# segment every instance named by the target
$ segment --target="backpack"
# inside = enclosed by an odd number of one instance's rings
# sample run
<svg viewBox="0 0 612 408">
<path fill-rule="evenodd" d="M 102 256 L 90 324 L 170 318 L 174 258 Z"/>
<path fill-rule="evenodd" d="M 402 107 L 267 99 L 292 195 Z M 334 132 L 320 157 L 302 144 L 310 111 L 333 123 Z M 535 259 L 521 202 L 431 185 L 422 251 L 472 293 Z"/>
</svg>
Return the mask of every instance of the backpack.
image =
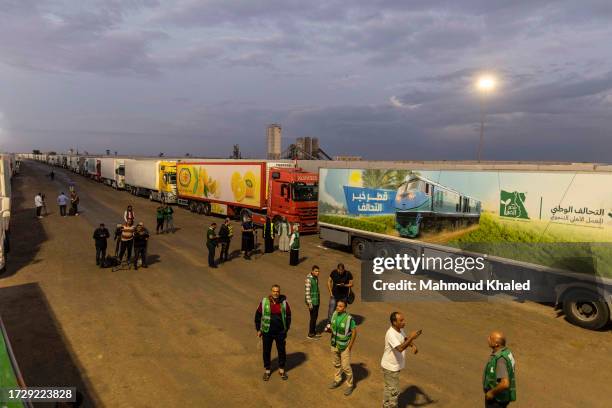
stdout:
<svg viewBox="0 0 612 408">
<path fill-rule="evenodd" d="M 109 268 L 114 267 L 119 265 L 119 262 L 117 258 L 117 257 L 112 256 L 108 255 L 107 256 L 103 261 L 103 267 L 105 268 Z"/>
</svg>

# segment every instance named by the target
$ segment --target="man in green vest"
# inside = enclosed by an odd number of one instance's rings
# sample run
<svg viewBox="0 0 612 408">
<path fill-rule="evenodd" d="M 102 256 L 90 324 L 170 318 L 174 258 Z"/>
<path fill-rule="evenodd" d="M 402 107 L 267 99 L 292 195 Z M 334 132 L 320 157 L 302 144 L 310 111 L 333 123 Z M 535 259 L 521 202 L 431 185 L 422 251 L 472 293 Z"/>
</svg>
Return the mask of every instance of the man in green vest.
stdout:
<svg viewBox="0 0 612 408">
<path fill-rule="evenodd" d="M 322 336 L 316 333 L 316 322 L 317 322 L 320 299 L 318 279 L 319 273 L 319 267 L 314 264 L 310 273 L 306 276 L 305 283 L 305 302 L 310 314 L 309 331 L 307 338 L 317 340 Z"/>
<path fill-rule="evenodd" d="M 285 369 L 286 357 L 286 337 L 291 324 L 291 310 L 285 296 L 280 294 L 280 286 L 276 284 L 271 287 L 271 293 L 268 297 L 264 297 L 260 303 L 255 315 L 255 325 L 258 337 L 262 338 L 263 358 L 265 372 L 263 376 L 263 381 L 269 381 L 271 374 L 271 354 L 272 344 L 275 342 L 278 354 L 279 373 L 282 380 L 288 379 Z"/>
<path fill-rule="evenodd" d="M 216 224 L 214 221 L 210 226 L 207 231 L 206 240 L 206 244 L 208 251 L 208 263 L 209 267 L 213 268 L 217 267 L 215 263 L 215 251 L 217 244 L 217 240 L 218 238 L 216 234 Z"/>
<path fill-rule="evenodd" d="M 493 331 L 488 338 L 489 347 L 493 350 L 485 367 L 483 375 L 483 388 L 485 395 L 485 408 L 506 408 L 511 402 L 516 400 L 515 361 L 513 354 L 506 346 L 506 339 L 503 333 L 498 331 Z"/>
<path fill-rule="evenodd" d="M 350 396 L 354 390 L 353 375 L 350 358 L 351 356 L 351 351 L 357 336 L 356 325 L 354 319 L 346 310 L 347 305 L 345 300 L 341 299 L 336 302 L 336 310 L 333 314 L 326 328 L 326 332 L 331 332 L 331 343 L 332 359 L 335 370 L 334 382 L 328 388 L 333 389 L 338 388 L 342 383 L 343 373 L 346 378 L 346 383 L 348 387 L 344 393 L 345 396 Z"/>
</svg>

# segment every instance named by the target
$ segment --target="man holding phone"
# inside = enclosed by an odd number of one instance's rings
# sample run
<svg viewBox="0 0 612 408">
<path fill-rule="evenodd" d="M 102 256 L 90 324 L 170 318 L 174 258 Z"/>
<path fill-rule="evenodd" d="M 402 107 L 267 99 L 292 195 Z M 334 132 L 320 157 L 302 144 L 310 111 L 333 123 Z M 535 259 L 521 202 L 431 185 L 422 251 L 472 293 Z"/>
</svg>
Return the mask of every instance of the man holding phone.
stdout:
<svg viewBox="0 0 612 408">
<path fill-rule="evenodd" d="M 334 271 L 332 271 L 328 280 L 327 284 L 330 297 L 328 309 L 328 320 L 330 320 L 332 315 L 336 309 L 336 303 L 340 300 L 347 300 L 350 291 L 353 285 L 353 276 L 350 271 L 347 271 L 342 263 L 339 263 Z"/>
<path fill-rule="evenodd" d="M 413 342 L 421 335 L 422 330 L 414 331 L 407 337 L 404 331 L 405 321 L 403 315 L 399 312 L 393 312 L 390 316 L 391 327 L 387 331 L 385 337 L 385 347 L 381 362 L 381 366 L 383 371 L 384 381 L 383 408 L 397 408 L 398 404 L 399 388 L 399 376 L 400 372 L 405 366 L 405 350 L 410 347 L 413 354 L 417 354 L 418 350 L 416 346 Z"/>
</svg>

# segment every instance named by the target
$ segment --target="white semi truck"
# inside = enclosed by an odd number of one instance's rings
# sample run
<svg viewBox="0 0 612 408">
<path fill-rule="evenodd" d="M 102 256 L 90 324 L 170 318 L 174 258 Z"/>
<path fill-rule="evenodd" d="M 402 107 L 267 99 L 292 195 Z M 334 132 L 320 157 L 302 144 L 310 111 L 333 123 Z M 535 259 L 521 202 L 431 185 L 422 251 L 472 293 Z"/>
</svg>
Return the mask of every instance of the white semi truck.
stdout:
<svg viewBox="0 0 612 408">
<path fill-rule="evenodd" d="M 10 219 L 11 213 L 11 179 L 16 169 L 13 156 L 8 154 L 2 154 L 0 157 L 0 271 L 5 270 L 9 248 Z"/>
<path fill-rule="evenodd" d="M 100 163 L 100 181 L 116 189 L 125 189 L 125 161 L 126 160 L 112 157 L 100 157 L 98 159 Z"/>
<path fill-rule="evenodd" d="M 124 163 L 125 173 L 125 189 L 134 195 L 147 197 L 153 201 L 160 201 L 173 204 L 177 202 L 177 181 L 176 174 L 177 162 L 172 160 L 140 159 L 125 159 Z"/>
<path fill-rule="evenodd" d="M 401 253 L 414 257 L 486 257 L 485 268 L 478 272 L 463 275 L 438 267 L 422 270 L 425 274 L 470 281 L 497 279 L 508 281 L 529 280 L 533 286 L 526 299 L 544 303 L 554 303 L 571 323 L 589 329 L 600 329 L 610 323 L 612 306 L 612 166 L 594 164 L 485 162 L 330 162 L 300 161 L 299 166 L 311 171 L 319 170 L 319 200 L 318 219 L 320 238 L 327 242 L 343 245 L 363 260 L 392 257 Z M 365 274 L 361 284 L 366 287 L 366 278 L 374 278 L 374 274 Z"/>
</svg>

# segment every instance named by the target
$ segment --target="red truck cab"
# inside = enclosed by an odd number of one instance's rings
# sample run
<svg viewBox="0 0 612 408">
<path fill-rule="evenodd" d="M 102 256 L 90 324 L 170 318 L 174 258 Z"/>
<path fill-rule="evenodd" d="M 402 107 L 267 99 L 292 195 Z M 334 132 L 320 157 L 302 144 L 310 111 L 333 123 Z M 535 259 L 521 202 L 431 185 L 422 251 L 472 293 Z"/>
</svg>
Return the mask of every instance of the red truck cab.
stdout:
<svg viewBox="0 0 612 408">
<path fill-rule="evenodd" d="M 273 222 L 278 222 L 282 217 L 286 218 L 289 223 L 299 223 L 301 232 L 317 232 L 318 194 L 318 174 L 304 171 L 299 168 L 286 168 L 274 167 L 269 170 L 267 202 L 267 214 L 271 217 Z M 265 220 L 256 220 L 254 214 L 254 221 L 259 224 Z"/>
</svg>

